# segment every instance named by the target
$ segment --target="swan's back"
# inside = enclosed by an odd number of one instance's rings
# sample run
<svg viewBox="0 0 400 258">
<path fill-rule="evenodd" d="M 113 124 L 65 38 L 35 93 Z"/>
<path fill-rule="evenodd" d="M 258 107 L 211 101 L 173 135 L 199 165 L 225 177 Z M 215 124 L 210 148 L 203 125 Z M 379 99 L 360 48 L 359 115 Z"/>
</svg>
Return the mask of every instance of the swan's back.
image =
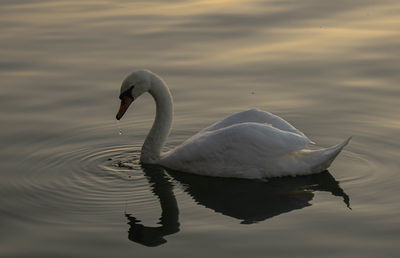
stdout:
<svg viewBox="0 0 400 258">
<path fill-rule="evenodd" d="M 220 121 L 215 123 L 204 129 L 200 131 L 200 133 L 216 130 L 236 124 L 251 122 L 255 123 L 268 124 L 280 130 L 294 133 L 304 137 L 306 137 L 302 132 L 286 121 L 280 117 L 269 112 L 263 111 L 256 108 L 244 111 L 233 114 Z"/>
</svg>

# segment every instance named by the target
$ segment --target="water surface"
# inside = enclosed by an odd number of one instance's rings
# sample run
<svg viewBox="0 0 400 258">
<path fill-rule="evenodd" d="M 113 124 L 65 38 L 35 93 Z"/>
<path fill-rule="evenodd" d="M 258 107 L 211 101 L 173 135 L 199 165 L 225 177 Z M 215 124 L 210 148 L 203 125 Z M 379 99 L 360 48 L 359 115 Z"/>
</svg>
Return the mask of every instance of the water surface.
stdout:
<svg viewBox="0 0 400 258">
<path fill-rule="evenodd" d="M 392 257 L 399 253 L 400 227 L 399 153 L 400 141 L 399 85 L 400 77 L 400 25 L 398 1 L 265 1 L 64 1 L 25 1 L 3 1 L 0 18 L 0 81 L 1 144 L 0 161 L 0 256 L 92 257 L 153 257 L 159 255 L 170 257 L 241 257 L 290 256 L 319 257 L 323 256 Z M 353 139 L 327 172 L 315 176 L 276 179 L 266 182 L 231 179 L 215 179 L 184 174 L 155 167 L 142 167 L 138 162 L 141 146 L 154 118 L 155 106 L 150 96 L 144 96 L 136 101 L 119 124 L 115 122 L 120 82 L 130 71 L 147 67 L 162 76 L 170 87 L 175 103 L 173 129 L 165 149 L 172 148 L 204 127 L 232 113 L 255 107 L 272 112 L 286 119 L 323 147 L 339 143 L 352 134 Z"/>
</svg>

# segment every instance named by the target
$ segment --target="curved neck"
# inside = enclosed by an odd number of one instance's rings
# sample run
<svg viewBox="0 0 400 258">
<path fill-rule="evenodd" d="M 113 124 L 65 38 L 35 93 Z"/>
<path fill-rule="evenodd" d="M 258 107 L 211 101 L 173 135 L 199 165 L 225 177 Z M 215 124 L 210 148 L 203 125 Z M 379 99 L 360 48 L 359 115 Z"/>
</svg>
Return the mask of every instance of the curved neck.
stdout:
<svg viewBox="0 0 400 258">
<path fill-rule="evenodd" d="M 151 87 L 149 92 L 153 97 L 155 101 L 156 105 L 156 114 L 154 122 L 150 131 L 146 138 L 141 151 L 141 155 L 140 162 L 147 164 L 156 164 L 160 160 L 161 152 L 163 146 L 169 134 L 172 122 L 173 116 L 173 103 L 172 96 L 166 84 L 162 80 L 162 79 L 154 75 L 151 80 Z"/>
</svg>

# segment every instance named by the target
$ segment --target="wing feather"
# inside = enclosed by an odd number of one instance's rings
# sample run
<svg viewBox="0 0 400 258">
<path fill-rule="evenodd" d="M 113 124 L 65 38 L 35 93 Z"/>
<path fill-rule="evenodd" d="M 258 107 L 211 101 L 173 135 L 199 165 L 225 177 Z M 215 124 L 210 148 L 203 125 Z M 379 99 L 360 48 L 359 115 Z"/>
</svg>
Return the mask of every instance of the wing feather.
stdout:
<svg viewBox="0 0 400 258">
<path fill-rule="evenodd" d="M 240 112 L 239 112 L 229 116 L 222 120 L 213 124 L 206 128 L 200 131 L 199 134 L 201 134 L 207 131 L 212 131 L 231 126 L 231 125 L 250 122 L 264 124 L 268 124 L 274 127 L 283 131 L 291 132 L 299 135 L 308 139 L 308 141 L 312 143 L 304 134 L 288 122 L 278 116 L 268 112 L 257 109 L 252 109 Z"/>
<path fill-rule="evenodd" d="M 226 171 L 231 169 L 233 173 L 240 173 L 245 170 L 234 170 L 238 166 L 248 166 L 248 170 L 254 168 L 255 172 L 259 167 L 263 167 L 270 160 L 272 161 L 281 156 L 304 148 L 308 142 L 307 138 L 295 133 L 279 129 L 269 124 L 264 124 L 251 122 L 239 123 L 217 129 L 204 131 L 195 135 L 187 140 L 175 149 L 167 153 L 162 159 L 162 165 L 173 169 L 197 173 L 205 174 L 209 173 L 214 175 L 220 171 L 226 173 Z M 260 175 L 253 174 L 255 177 Z"/>
</svg>

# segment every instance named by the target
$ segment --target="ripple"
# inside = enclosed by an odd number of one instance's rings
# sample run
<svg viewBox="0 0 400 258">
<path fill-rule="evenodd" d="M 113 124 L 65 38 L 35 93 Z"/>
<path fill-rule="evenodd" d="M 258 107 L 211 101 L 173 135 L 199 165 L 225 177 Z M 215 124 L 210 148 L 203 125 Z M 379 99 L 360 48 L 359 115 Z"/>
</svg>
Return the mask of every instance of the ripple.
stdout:
<svg viewBox="0 0 400 258">
<path fill-rule="evenodd" d="M 375 171 L 379 168 L 378 164 L 365 156 L 351 151 L 345 151 L 341 152 L 341 157 L 345 162 L 339 162 L 333 163 L 337 171 L 341 171 L 341 176 L 340 181 L 345 184 L 349 183 L 353 184 L 364 184 L 369 181 L 374 179 Z M 347 168 L 351 168 L 352 170 L 350 173 Z"/>
<path fill-rule="evenodd" d="M 6 201 L 1 209 L 11 217 L 21 221 L 50 222 L 48 218 L 53 218 L 51 222 L 56 223 L 57 216 L 43 216 L 43 209 L 50 215 L 54 212 L 67 212 L 73 215 L 80 215 L 95 214 L 95 216 L 105 216 L 116 211 L 123 211 L 127 206 L 134 207 L 135 212 L 139 212 L 154 209 L 159 209 L 158 201 L 151 192 L 148 181 L 143 172 L 139 163 L 140 151 L 139 146 L 129 145 L 92 146 L 74 148 L 75 144 L 69 144 L 64 152 L 56 148 L 38 149 L 17 166 L 15 175 L 9 179 L 8 183 L 0 192 L 6 195 L 12 195 L 11 201 Z M 18 207 L 24 207 L 24 210 L 31 210 L 31 214 L 18 213 Z"/>
</svg>

